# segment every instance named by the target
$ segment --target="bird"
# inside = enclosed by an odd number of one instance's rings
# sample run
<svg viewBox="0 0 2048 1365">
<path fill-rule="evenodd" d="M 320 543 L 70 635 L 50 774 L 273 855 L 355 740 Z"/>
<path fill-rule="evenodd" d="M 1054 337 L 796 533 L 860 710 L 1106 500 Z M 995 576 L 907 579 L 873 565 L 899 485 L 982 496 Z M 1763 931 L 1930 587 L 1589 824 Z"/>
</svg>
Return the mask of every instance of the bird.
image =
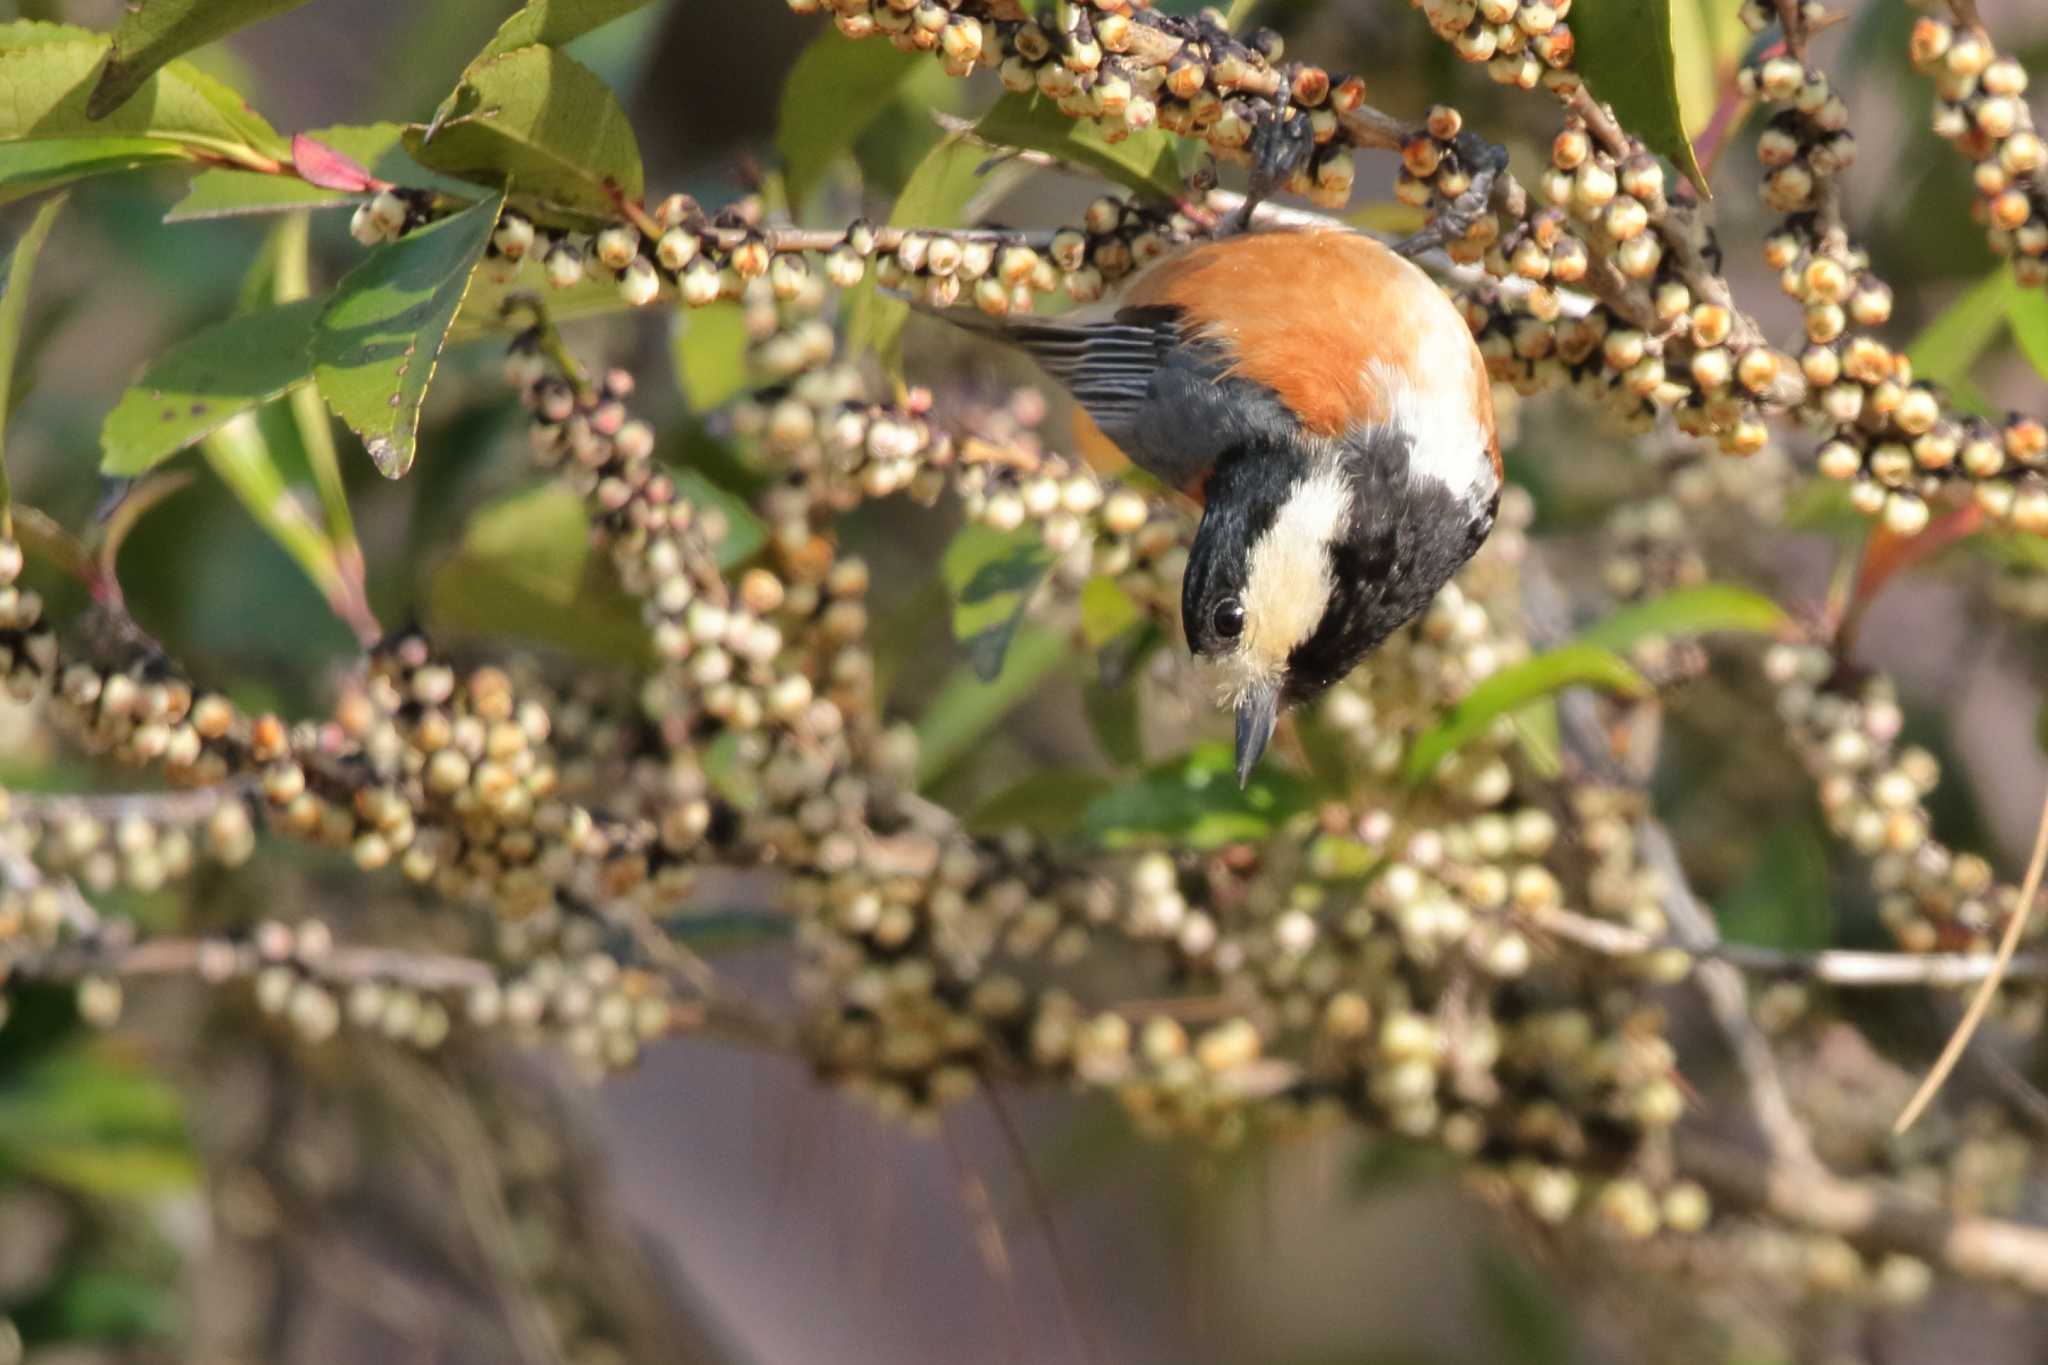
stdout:
<svg viewBox="0 0 2048 1365">
<path fill-rule="evenodd" d="M 949 310 L 949 319 L 1020 349 L 1068 390 L 1095 425 L 1131 462 L 1202 507 L 1181 587 L 1181 619 L 1191 652 L 1217 666 L 1225 704 L 1235 711 L 1235 766 L 1240 785 L 1248 784 L 1284 709 L 1314 700 L 1417 615 L 1484 542 L 1496 519 L 1503 471 L 1489 380 L 1483 357 L 1457 306 L 1401 249 L 1338 227 L 1243 230 L 1193 245 L 1148 267 L 1109 305 L 1050 318 Z"/>
</svg>

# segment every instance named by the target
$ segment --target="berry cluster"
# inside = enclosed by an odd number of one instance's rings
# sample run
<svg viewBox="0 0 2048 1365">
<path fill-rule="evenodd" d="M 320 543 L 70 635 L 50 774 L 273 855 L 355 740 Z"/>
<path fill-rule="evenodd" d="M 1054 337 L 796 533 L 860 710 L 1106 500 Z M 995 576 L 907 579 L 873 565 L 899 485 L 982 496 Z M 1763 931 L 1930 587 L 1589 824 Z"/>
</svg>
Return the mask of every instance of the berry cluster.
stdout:
<svg viewBox="0 0 2048 1365">
<path fill-rule="evenodd" d="M 2048 487 L 2030 472 L 2048 461 L 2048 428 L 2031 418 L 2013 417 L 2001 423 L 1952 414 L 1932 387 L 1914 381 L 1909 360 L 1875 334 L 1891 317 L 1892 291 L 1870 271 L 1868 255 L 1850 239 L 1839 218 L 1838 179 L 1854 157 L 1847 110 L 1824 74 L 1787 55 L 1778 55 L 1743 70 L 1742 87 L 1778 109 L 1759 137 L 1759 157 L 1769 169 L 1765 201 L 1787 215 L 1764 247 L 1784 291 L 1804 306 L 1806 344 L 1797 361 L 1809 388 L 1804 412 L 1833 433 L 1818 451 L 1816 466 L 1824 477 L 1851 482 L 1851 503 L 1901 536 L 1915 534 L 1930 520 L 1929 501 L 1949 479 L 1967 479 L 1987 513 L 2033 533 L 2048 531 Z"/>
<path fill-rule="evenodd" d="M 1972 161 L 1978 197 L 1972 215 L 1985 227 L 1992 250 L 2011 259 L 2015 278 L 2026 288 L 2048 285 L 2048 161 L 2048 144 L 2035 132 L 2025 96 L 2028 78 L 2025 68 L 2012 56 L 1998 54 L 1987 33 L 1975 24 L 1963 26 L 1929 15 L 1916 21 L 1910 40 L 1910 54 L 1915 67 L 1933 79 L 1937 96 L 1933 129 Z"/>
<path fill-rule="evenodd" d="M 1499 83 L 1533 90 L 1539 83 L 1563 97 L 1573 94 L 1583 84 L 1571 66 L 1576 46 L 1567 20 L 1573 0 L 1410 0 L 1423 13 L 1433 31 L 1465 61 L 1486 64 L 1489 76 Z"/>
</svg>

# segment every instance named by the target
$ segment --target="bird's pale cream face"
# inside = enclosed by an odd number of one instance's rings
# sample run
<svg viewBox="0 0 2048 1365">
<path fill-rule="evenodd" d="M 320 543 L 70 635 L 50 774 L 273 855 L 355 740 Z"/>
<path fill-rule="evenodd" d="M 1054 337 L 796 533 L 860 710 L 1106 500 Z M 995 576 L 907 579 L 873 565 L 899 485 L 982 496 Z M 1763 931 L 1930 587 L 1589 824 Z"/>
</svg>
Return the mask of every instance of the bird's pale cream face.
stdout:
<svg viewBox="0 0 2048 1365">
<path fill-rule="evenodd" d="M 1317 630 L 1333 591 L 1330 545 L 1348 530 L 1351 490 L 1333 462 L 1292 486 L 1269 528 L 1253 542 L 1248 554 L 1243 594 L 1244 630 L 1234 648 L 1218 658 L 1226 704 L 1234 706 L 1257 692 L 1277 692 L 1284 682 L 1289 656 Z"/>
</svg>

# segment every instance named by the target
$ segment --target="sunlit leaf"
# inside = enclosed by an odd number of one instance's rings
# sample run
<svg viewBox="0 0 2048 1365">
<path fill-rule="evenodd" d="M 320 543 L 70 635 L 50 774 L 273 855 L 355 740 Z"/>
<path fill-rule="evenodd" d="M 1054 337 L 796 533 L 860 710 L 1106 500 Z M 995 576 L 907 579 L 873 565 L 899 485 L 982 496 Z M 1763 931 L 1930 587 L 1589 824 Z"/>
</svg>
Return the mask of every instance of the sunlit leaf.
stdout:
<svg viewBox="0 0 2048 1365">
<path fill-rule="evenodd" d="M 1071 655 L 1066 638 L 1060 632 L 1029 627 L 1017 632 L 998 673 L 991 679 L 977 671 L 961 670 L 951 676 L 919 718 L 919 786 L 927 787 L 940 778 Z"/>
<path fill-rule="evenodd" d="M 711 306 L 678 310 L 673 324 L 672 345 L 680 386 L 690 410 L 701 414 L 717 408 L 744 390 L 747 382 L 745 314 L 737 304 L 717 304 Z"/>
<path fill-rule="evenodd" d="M 1575 685 L 1592 685 L 1627 696 L 1644 696 L 1651 688 L 1638 672 L 1611 650 L 1586 643 L 1571 643 L 1538 655 L 1489 676 L 1416 739 L 1405 764 L 1406 779 L 1415 783 L 1427 778 L 1444 758 L 1483 733 L 1498 717 L 1513 712 L 1538 698 Z"/>
<path fill-rule="evenodd" d="M 1951 303 L 1922 330 L 1906 350 L 1916 379 L 1945 387 L 1959 406 L 1980 413 L 1989 411 L 1989 402 L 1969 377 L 1977 360 L 1998 338 L 2020 293 L 2007 268 L 2000 267 Z"/>
<path fill-rule="evenodd" d="M 647 635 L 635 602 L 619 589 L 608 567 L 590 562 L 587 511 L 574 494 L 556 484 L 513 493 L 477 511 L 466 529 L 460 549 L 433 574 L 427 608 L 429 626 L 437 633 L 531 640 L 604 662 L 644 663 L 649 656 Z"/>
<path fill-rule="evenodd" d="M 172 59 L 245 26 L 301 5 L 306 0 L 143 0 L 130 6 L 112 37 L 112 45 L 86 106 L 89 116 L 102 119 L 132 97 L 150 77 Z"/>
<path fill-rule="evenodd" d="M 1109 143 L 1093 120 L 1069 117 L 1041 94 L 1009 93 L 1002 96 L 976 124 L 975 135 L 987 143 L 1043 152 L 1147 195 L 1172 200 L 1182 193 L 1177 137 L 1162 129 L 1149 129 Z"/>
<path fill-rule="evenodd" d="M 1676 590 L 1617 611 L 1579 633 L 1578 642 L 1622 652 L 1648 636 L 1683 637 L 1718 632 L 1771 633 L 1787 620 L 1784 610 L 1765 596 L 1731 584 L 1709 583 Z"/>
<path fill-rule="evenodd" d="M 993 679 L 1002 669 L 1004 655 L 1030 600 L 1057 560 L 1033 526 L 1003 534 L 975 522 L 962 529 L 945 552 L 940 572 L 952 598 L 952 633 L 964 645 L 970 663 L 983 679 Z"/>
<path fill-rule="evenodd" d="M 307 299 L 239 315 L 193 333 L 155 359 L 121 398 L 102 426 L 102 472 L 121 477 L 135 477 L 213 432 L 234 417 L 279 396 L 311 377 L 310 343 L 325 300 Z"/>
<path fill-rule="evenodd" d="M 1203 744 L 1179 758 L 1153 767 L 1141 778 L 1118 787 L 1089 804 L 1082 821 L 1085 831 L 1112 848 L 1159 841 L 1184 847 L 1205 848 L 1262 838 L 1288 819 L 1309 808 L 1308 790 L 1300 780 L 1272 762 L 1259 767 L 1246 788 L 1239 789 L 1232 750 L 1223 743 Z"/>
<path fill-rule="evenodd" d="M 13 407 L 13 388 L 30 287 L 39 255 L 65 202 L 61 196 L 42 205 L 16 244 L 7 261 L 0 285 L 0 524 L 12 535 L 11 487 L 5 464 L 5 441 L 7 418 Z"/>
<path fill-rule="evenodd" d="M 872 121 L 930 60 L 917 53 L 904 53 L 887 43 L 848 43 L 836 33 L 826 32 L 813 41 L 784 80 L 776 148 L 782 162 L 788 199 L 794 209 L 801 210 L 833 162 L 851 148 Z"/>
<path fill-rule="evenodd" d="M 0 142 L 0 204 L 89 177 L 122 172 L 156 164 L 187 161 L 188 152 L 178 144 L 167 140 L 130 136 L 76 137 L 46 142 Z"/>
<path fill-rule="evenodd" d="M 344 278 L 319 317 L 312 344 L 314 371 L 324 398 L 365 443 L 380 472 L 391 478 L 403 476 L 413 461 L 421 406 L 452 322 L 492 232 L 504 200 L 499 196 L 374 250 Z"/>
<path fill-rule="evenodd" d="M 473 65 L 529 45 L 562 46 L 607 23 L 645 7 L 651 0 L 531 0 L 508 17 L 478 55 Z"/>
<path fill-rule="evenodd" d="M 1113 577 L 1098 574 L 1084 585 L 1080 598 L 1080 622 L 1084 640 L 1091 649 L 1098 649 L 1143 624 L 1145 619 L 1137 605 Z"/>
<path fill-rule="evenodd" d="M 86 106 L 92 83 L 110 47 L 107 35 L 56 25 L 21 22 L 0 26 L 0 117 L 0 144 L 27 141 L 50 143 L 74 138 L 106 144 L 107 139 L 148 139 L 163 142 L 171 155 L 202 153 L 258 169 L 272 166 L 289 152 L 285 140 L 232 90 L 183 61 L 173 62 L 144 81 L 136 97 L 100 119 L 89 116 Z"/>
<path fill-rule="evenodd" d="M 2015 291 L 2009 302 L 2008 319 L 2016 342 L 2038 376 L 2048 380 L 2048 294 L 2037 288 Z"/>
<path fill-rule="evenodd" d="M 497 185 L 513 184 L 520 193 L 595 214 L 612 215 L 619 199 L 638 202 L 644 193 L 642 165 L 633 130 L 611 89 L 591 71 L 553 47 L 532 44 L 498 55 L 471 68 L 457 94 L 453 113 L 427 139 L 425 128 L 406 129 L 405 148 L 425 167 L 468 181 Z"/>
<path fill-rule="evenodd" d="M 1576 42 L 1574 63 L 1595 96 L 1613 105 L 1620 122 L 1643 140 L 1649 149 L 1667 158 L 1705 194 L 1707 189 L 1686 131 L 1679 98 L 1677 59 L 1673 43 L 1672 0 L 1600 0 L 1574 8 L 1570 22 Z"/>
</svg>

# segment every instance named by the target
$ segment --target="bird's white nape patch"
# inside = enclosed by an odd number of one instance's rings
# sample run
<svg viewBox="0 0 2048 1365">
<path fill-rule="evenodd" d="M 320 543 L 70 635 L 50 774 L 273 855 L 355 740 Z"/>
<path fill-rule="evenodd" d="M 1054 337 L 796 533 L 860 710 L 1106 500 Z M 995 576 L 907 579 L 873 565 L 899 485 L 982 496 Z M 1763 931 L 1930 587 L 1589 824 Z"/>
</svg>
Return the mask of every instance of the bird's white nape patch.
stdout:
<svg viewBox="0 0 2048 1365">
<path fill-rule="evenodd" d="M 1276 686 L 1284 679 L 1289 655 L 1312 635 L 1322 619 L 1334 589 L 1329 546 L 1348 530 L 1352 511 L 1350 483 L 1332 463 L 1318 467 L 1291 488 L 1269 528 L 1250 546 L 1243 602 L 1246 627 L 1237 647 L 1220 659 L 1227 696 L 1232 703 L 1255 686 Z"/>
<path fill-rule="evenodd" d="M 1380 360 L 1370 364 L 1367 381 L 1382 398 L 1387 423 L 1410 439 L 1409 463 L 1411 478 L 1436 480 L 1464 500 L 1482 504 L 1493 495 L 1495 478 L 1488 453 L 1488 439 L 1475 413 L 1473 395 L 1484 381 L 1462 320 L 1454 314 L 1447 321 L 1428 314 L 1413 341 L 1413 364 L 1406 373 Z"/>
</svg>

